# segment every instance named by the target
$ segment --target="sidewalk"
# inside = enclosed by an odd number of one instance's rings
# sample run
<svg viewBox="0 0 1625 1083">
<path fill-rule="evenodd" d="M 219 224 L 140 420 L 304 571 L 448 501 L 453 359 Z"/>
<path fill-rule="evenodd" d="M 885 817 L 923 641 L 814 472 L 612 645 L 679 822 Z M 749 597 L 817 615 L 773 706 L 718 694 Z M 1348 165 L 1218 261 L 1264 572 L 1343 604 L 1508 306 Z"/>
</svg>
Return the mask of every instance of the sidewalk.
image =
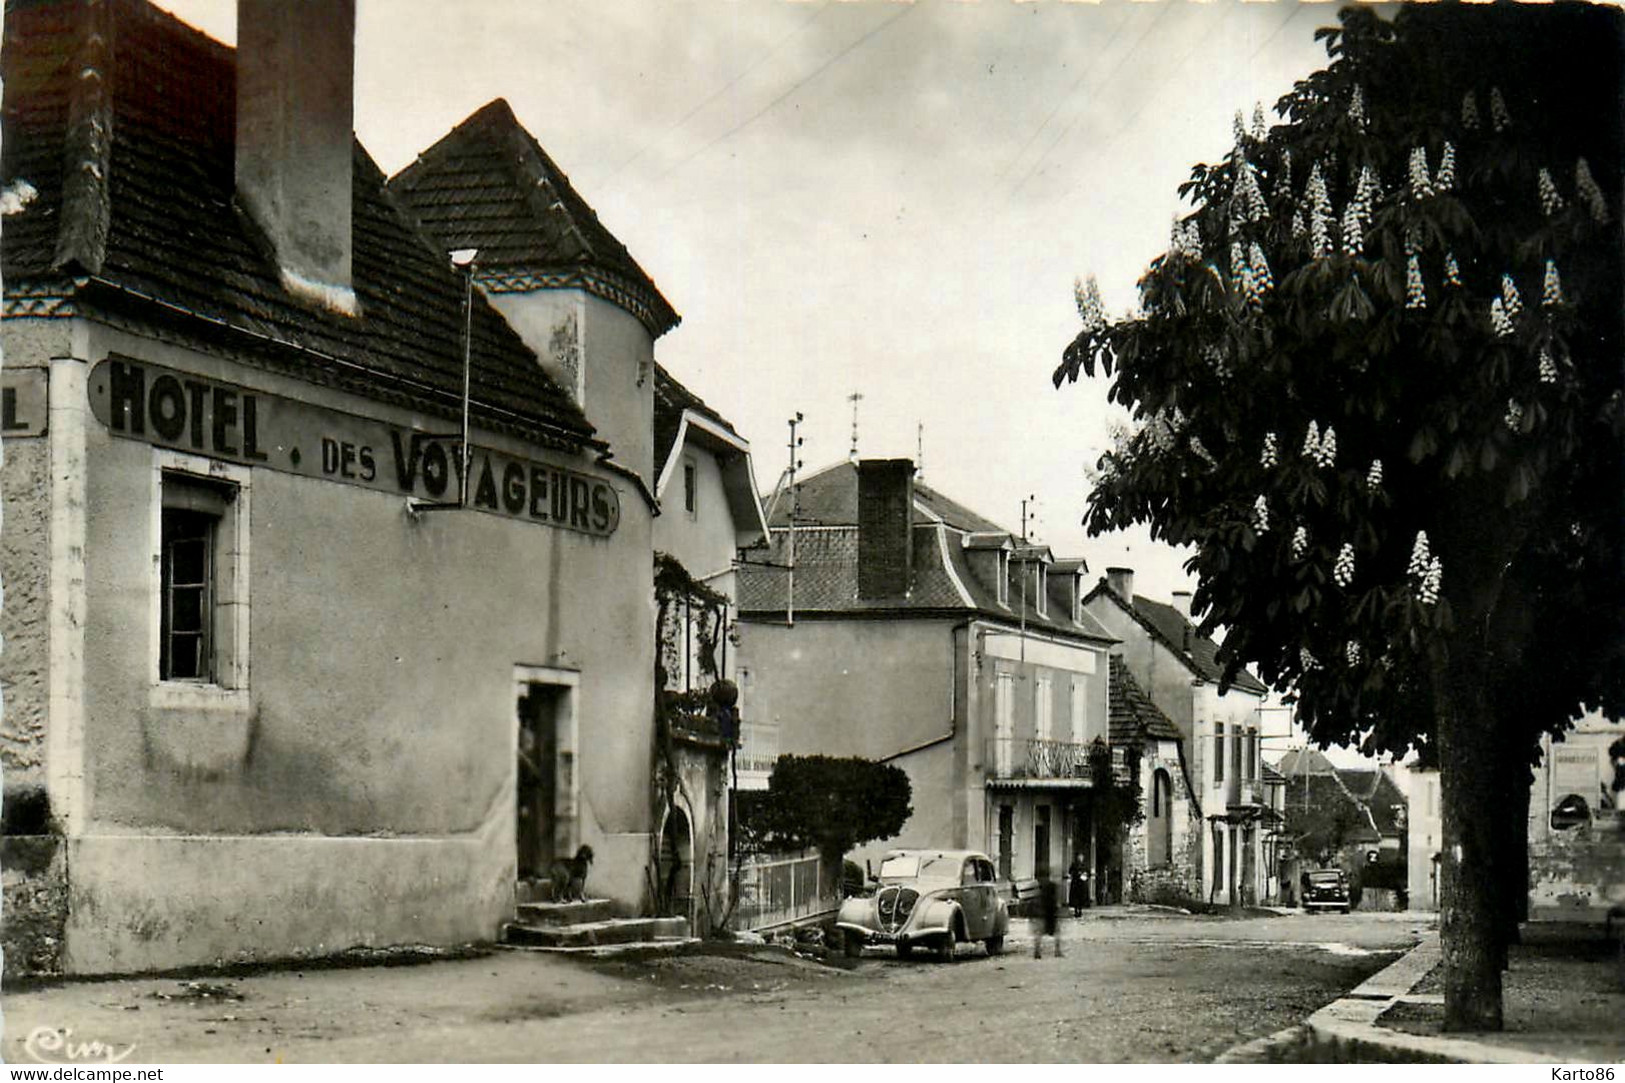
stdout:
<svg viewBox="0 0 1625 1083">
<path fill-rule="evenodd" d="M 1437 934 L 1433 932 L 1403 958 L 1310 1018 L 1306 1026 L 1320 1046 L 1334 1049 L 1341 1059 L 1390 1062 L 1541 1063 L 1588 1064 L 1625 1062 L 1625 987 L 1621 983 L 1618 943 L 1609 941 L 1597 926 L 1560 923 L 1531 923 L 1523 927 L 1523 943 L 1512 948 L 1503 983 L 1504 1031 L 1443 1035 L 1443 989 L 1438 967 L 1441 954 Z"/>
</svg>

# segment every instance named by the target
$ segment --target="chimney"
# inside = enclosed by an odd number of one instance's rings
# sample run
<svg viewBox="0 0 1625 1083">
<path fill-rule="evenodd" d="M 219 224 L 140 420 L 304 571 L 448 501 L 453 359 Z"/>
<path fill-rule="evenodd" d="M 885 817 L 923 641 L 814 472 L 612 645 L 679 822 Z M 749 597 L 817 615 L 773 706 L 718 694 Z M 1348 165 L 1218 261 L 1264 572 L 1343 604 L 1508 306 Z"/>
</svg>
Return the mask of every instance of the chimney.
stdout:
<svg viewBox="0 0 1625 1083">
<path fill-rule="evenodd" d="M 238 198 L 272 245 L 284 287 L 306 302 L 348 315 L 358 313 L 352 280 L 353 111 L 355 0 L 237 0 L 238 24 L 235 181 Z"/>
<path fill-rule="evenodd" d="M 862 460 L 858 464 L 858 593 L 860 598 L 900 597 L 907 593 L 912 579 L 912 525 L 914 464 L 908 459 Z"/>
<path fill-rule="evenodd" d="M 1133 585 L 1134 573 L 1132 569 L 1120 567 L 1107 567 L 1106 572 L 1107 583 L 1110 589 L 1126 602 L 1132 605 L 1134 597 L 1133 592 Z"/>
<path fill-rule="evenodd" d="M 1174 591 L 1171 596 L 1173 608 L 1188 621 L 1191 616 L 1191 609 L 1192 591 Z"/>
</svg>

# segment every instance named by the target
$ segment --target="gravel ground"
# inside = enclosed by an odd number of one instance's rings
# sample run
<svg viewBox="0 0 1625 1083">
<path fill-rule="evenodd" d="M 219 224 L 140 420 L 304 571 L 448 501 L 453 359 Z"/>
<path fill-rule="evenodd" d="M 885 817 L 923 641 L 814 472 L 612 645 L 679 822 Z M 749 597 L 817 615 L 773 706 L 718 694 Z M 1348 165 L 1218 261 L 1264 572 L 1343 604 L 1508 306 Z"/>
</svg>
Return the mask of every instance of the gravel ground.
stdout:
<svg viewBox="0 0 1625 1083">
<path fill-rule="evenodd" d="M 7 995 L 4 1049 L 7 1062 L 27 1061 L 27 1037 L 38 1027 L 73 1030 L 70 1040 L 135 1048 L 125 1062 L 296 1061 L 341 1062 L 498 1061 L 632 1062 L 1205 1061 L 1242 1042 L 1290 1027 L 1392 960 L 1414 940 L 1405 922 L 1359 915 L 1238 919 L 1145 915 L 1068 925 L 1065 957 L 1033 960 L 1024 923 L 1013 929 L 1006 955 L 989 959 L 980 945 L 963 947 L 957 963 L 899 959 L 878 949 L 848 968 L 831 967 L 778 949 L 715 945 L 673 956 L 624 956 L 605 959 L 517 952 L 404 967 L 271 972 L 185 984 L 173 978 L 72 983 Z"/>
</svg>

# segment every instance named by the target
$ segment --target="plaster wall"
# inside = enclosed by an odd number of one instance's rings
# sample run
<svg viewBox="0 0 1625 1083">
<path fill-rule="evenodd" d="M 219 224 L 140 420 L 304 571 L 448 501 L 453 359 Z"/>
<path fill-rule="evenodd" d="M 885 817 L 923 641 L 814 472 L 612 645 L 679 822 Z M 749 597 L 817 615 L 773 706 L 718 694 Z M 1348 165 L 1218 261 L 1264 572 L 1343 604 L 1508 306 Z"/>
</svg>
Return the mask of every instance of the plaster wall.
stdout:
<svg viewBox="0 0 1625 1083">
<path fill-rule="evenodd" d="M 799 620 L 792 626 L 755 621 L 742 623 L 740 654 L 750 674 L 750 718 L 779 726 L 779 752 L 886 759 L 918 744 L 948 734 L 953 728 L 955 655 L 954 623 L 944 620 L 839 621 Z"/>
<path fill-rule="evenodd" d="M 652 493 L 657 480 L 653 474 L 653 340 L 638 319 L 618 306 L 582 290 L 564 289 L 514 293 L 490 293 L 489 300 L 508 320 L 548 371 L 573 395 L 597 430 L 596 435 L 610 444 L 614 460 L 642 477 Z"/>
<path fill-rule="evenodd" d="M 4 711 L 0 721 L 0 757 L 6 792 L 44 788 L 49 698 L 50 449 L 47 435 L 18 436 L 7 432 L 4 437 L 4 456 L 0 466 L 0 491 L 4 498 L 4 530 L 0 534 L 0 575 L 3 579 L 5 595 L 0 627 L 4 648 L 0 653 L 0 688 L 3 692 Z M 65 355 L 69 351 L 70 325 L 65 320 L 9 319 L 2 325 L 5 369 L 48 371 L 50 357 Z"/>
<path fill-rule="evenodd" d="M 1409 910 L 1437 911 L 1439 902 L 1438 866 L 1433 857 L 1441 851 L 1443 843 L 1440 780 L 1438 771 L 1409 767 L 1403 774 L 1407 804 L 1407 880 Z M 1537 802 L 1531 801 L 1532 817 Z"/>
<path fill-rule="evenodd" d="M 737 548 L 737 537 L 716 453 L 689 440 L 673 449 L 670 466 L 671 472 L 665 487 L 659 494 L 661 513 L 654 523 L 654 548 L 678 558 L 694 577 L 707 577 L 724 570 L 725 576 L 705 579 L 708 585 L 734 598 L 732 564 Z M 683 462 L 691 462 L 695 468 L 695 511 L 691 513 L 684 508 Z"/>
<path fill-rule="evenodd" d="M 649 849 L 653 647 L 651 513 L 633 485 L 612 477 L 622 507 L 619 529 L 605 539 L 468 510 L 407 515 L 404 497 L 263 468 L 251 471 L 249 677 L 243 704 L 217 709 L 176 709 L 154 692 L 153 448 L 89 420 L 87 433 L 85 763 L 88 822 L 71 853 L 69 969 L 89 972 L 316 953 L 360 943 L 449 942 L 492 937 L 511 904 L 515 871 L 515 665 L 575 670 L 577 833 L 598 852 L 593 886 L 631 911 L 641 904 Z M 101 327 L 90 337 L 91 362 L 112 350 L 148 362 L 430 431 L 442 422 Z M 481 443 L 589 472 L 592 465 L 479 433 Z"/>
</svg>

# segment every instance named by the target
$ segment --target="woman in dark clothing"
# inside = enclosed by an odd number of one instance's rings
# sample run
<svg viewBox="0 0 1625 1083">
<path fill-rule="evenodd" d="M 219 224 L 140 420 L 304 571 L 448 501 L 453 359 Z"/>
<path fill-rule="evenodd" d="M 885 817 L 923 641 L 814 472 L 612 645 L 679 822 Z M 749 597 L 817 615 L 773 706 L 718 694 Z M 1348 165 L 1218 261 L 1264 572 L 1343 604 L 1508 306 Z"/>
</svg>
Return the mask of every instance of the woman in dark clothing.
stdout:
<svg viewBox="0 0 1625 1083">
<path fill-rule="evenodd" d="M 1080 853 L 1074 859 L 1068 870 L 1068 904 L 1072 909 L 1075 917 L 1081 917 L 1081 911 L 1087 904 L 1088 869 Z"/>
</svg>

